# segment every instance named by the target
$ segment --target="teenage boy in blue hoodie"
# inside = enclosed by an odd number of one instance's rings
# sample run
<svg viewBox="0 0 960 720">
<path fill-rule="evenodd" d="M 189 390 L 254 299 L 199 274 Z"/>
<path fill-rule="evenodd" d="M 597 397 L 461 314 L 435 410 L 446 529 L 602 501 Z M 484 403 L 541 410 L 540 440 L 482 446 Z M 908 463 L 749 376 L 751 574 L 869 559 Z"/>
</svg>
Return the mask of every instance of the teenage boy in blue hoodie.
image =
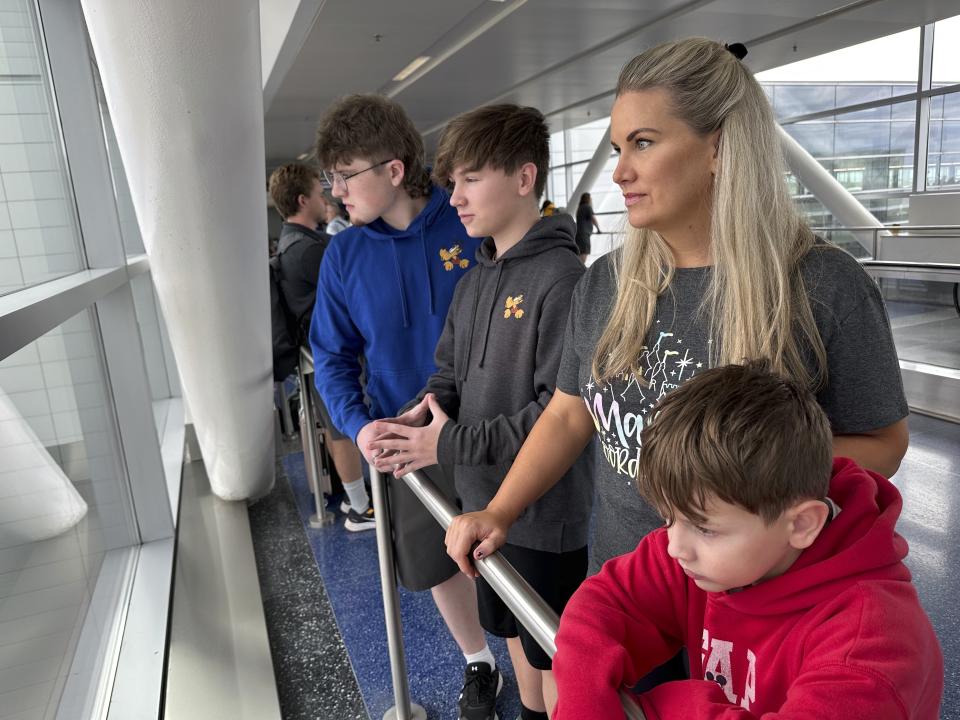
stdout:
<svg viewBox="0 0 960 720">
<path fill-rule="evenodd" d="M 534 108 L 495 104 L 461 115 L 448 125 L 438 147 L 434 176 L 453 187 L 451 201 L 471 237 L 485 238 L 476 256 L 477 264 L 457 287 L 436 352 L 437 370 L 422 389 L 413 408 L 396 419 L 375 423 L 379 438 L 371 446 L 384 451 L 377 459 L 377 467 L 400 474 L 439 462 L 455 465 L 455 485 L 465 512 L 485 508 L 496 493 L 515 456 L 554 392 L 572 291 L 584 271 L 575 240 L 576 225 L 568 214 L 540 218 L 538 203 L 545 187 L 549 153 L 549 133 L 542 114 Z M 560 482 L 532 506 L 512 529 L 501 552 L 558 614 L 586 576 L 588 527 L 592 497 L 592 480 L 588 458 L 582 456 Z M 477 580 L 481 624 L 489 633 L 506 638 L 520 690 L 523 720 L 545 719 L 557 700 L 550 659 L 484 580 Z M 501 680 L 497 669 L 478 663 L 468 666 L 465 687 L 472 690 L 460 698 L 461 717 L 470 720 L 491 720 Z"/>
<path fill-rule="evenodd" d="M 353 225 L 333 236 L 321 266 L 310 334 L 316 384 L 335 426 L 357 445 L 370 463 L 374 420 L 395 415 L 403 403 L 415 394 L 435 370 L 433 355 L 457 283 L 472 265 L 477 242 L 467 235 L 445 191 L 433 185 L 425 168 L 423 141 L 401 106 L 379 95 L 353 95 L 339 101 L 321 118 L 316 135 L 316 155 L 334 197 L 343 203 Z M 388 503 L 394 531 L 394 556 L 400 582 L 411 591 L 431 589 L 438 608 L 468 663 L 493 659 L 477 616 L 474 585 L 445 554 L 443 530 L 402 481 L 388 483 Z M 453 497 L 452 481 L 435 467 L 430 476 Z M 372 521 L 372 510 L 352 507 L 347 521 Z M 361 385 L 361 355 L 364 359 L 365 385 Z"/>
</svg>

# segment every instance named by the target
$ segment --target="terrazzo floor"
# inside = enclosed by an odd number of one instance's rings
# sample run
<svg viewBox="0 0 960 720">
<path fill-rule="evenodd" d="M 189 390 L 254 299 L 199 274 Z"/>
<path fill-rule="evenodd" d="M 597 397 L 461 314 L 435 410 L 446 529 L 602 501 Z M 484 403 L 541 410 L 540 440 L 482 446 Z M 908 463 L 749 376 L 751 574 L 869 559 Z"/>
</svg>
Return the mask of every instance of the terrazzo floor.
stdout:
<svg viewBox="0 0 960 720">
<path fill-rule="evenodd" d="M 310 529 L 307 521 L 312 511 L 312 499 L 305 476 L 302 452 L 284 456 L 283 465 L 299 509 L 301 518 L 370 717 L 378 719 L 394 704 L 374 531 L 352 533 L 344 529 L 342 515 L 337 512 L 337 522 L 328 528 Z M 400 589 L 400 607 L 411 699 L 425 708 L 429 720 L 448 720 L 457 716 L 457 699 L 462 686 L 464 659 L 448 632 L 428 592 L 413 593 Z M 499 718 L 512 720 L 519 715 L 519 701 L 504 641 L 490 636 L 489 644 L 504 674 L 504 687 L 498 701 Z"/>
</svg>

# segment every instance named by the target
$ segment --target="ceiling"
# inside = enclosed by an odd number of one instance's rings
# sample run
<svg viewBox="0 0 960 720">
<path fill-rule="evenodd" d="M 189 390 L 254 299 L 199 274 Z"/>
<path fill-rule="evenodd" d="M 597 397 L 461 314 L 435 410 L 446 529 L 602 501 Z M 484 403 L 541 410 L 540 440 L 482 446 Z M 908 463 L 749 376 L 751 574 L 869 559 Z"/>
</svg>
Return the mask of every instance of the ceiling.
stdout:
<svg viewBox="0 0 960 720">
<path fill-rule="evenodd" d="M 627 60 L 655 43 L 700 34 L 726 42 L 744 42 L 750 50 L 746 63 L 757 72 L 957 14 L 956 0 L 807 0 L 803 2 L 772 0 L 496 0 L 322 0 L 306 28 L 299 28 L 302 44 L 271 82 L 274 87 L 265 116 L 267 170 L 309 151 L 318 117 L 338 96 L 358 92 L 389 92 L 397 87 L 392 78 L 417 57 L 462 47 L 394 95 L 424 134 L 429 154 L 446 122 L 458 114 L 489 102 L 512 102 L 541 108 L 554 131 L 608 115 L 618 71 Z"/>
</svg>

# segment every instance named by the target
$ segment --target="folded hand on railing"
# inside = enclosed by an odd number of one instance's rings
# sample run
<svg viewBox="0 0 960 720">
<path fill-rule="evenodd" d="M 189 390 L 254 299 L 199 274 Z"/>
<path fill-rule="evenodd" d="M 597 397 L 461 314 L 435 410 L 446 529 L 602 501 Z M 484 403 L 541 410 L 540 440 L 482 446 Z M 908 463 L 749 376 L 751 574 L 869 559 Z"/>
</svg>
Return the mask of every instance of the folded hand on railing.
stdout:
<svg viewBox="0 0 960 720">
<path fill-rule="evenodd" d="M 433 394 L 427 394 L 419 404 L 399 417 L 376 421 L 374 425 L 374 439 L 369 444 L 376 469 L 383 473 L 392 473 L 398 478 L 402 475 L 437 463 L 437 449 L 441 428 L 450 419 L 440 407 Z M 433 416 L 429 424 L 424 424 L 428 411 Z"/>
<path fill-rule="evenodd" d="M 490 510 L 466 513 L 455 517 L 447 530 L 445 541 L 447 553 L 457 564 L 462 572 L 471 577 L 478 577 L 479 575 L 473 563 L 474 558 L 478 560 L 491 554 L 497 550 L 505 543 L 510 524 L 509 520 Z"/>
</svg>

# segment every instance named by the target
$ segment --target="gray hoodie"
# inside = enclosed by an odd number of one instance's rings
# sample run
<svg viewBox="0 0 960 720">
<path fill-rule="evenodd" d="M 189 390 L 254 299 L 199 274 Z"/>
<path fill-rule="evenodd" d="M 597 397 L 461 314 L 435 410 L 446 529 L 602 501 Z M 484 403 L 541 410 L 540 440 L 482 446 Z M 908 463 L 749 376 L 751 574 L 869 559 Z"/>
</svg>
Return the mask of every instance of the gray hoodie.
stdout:
<svg viewBox="0 0 960 720">
<path fill-rule="evenodd" d="M 454 465 L 455 484 L 465 512 L 483 509 L 496 493 L 519 450 L 554 392 L 572 291 L 584 271 L 574 239 L 575 222 L 565 214 L 541 218 L 517 245 L 495 260 L 495 247 L 491 238 L 485 239 L 476 253 L 477 265 L 462 278 L 456 289 L 435 354 L 438 369 L 417 399 L 432 391 L 451 420 L 441 430 L 437 457 L 441 465 Z M 507 542 L 518 546 L 557 553 L 578 549 L 586 545 L 593 492 L 590 453 L 584 453 L 559 483 L 524 512 L 510 530 Z"/>
</svg>

